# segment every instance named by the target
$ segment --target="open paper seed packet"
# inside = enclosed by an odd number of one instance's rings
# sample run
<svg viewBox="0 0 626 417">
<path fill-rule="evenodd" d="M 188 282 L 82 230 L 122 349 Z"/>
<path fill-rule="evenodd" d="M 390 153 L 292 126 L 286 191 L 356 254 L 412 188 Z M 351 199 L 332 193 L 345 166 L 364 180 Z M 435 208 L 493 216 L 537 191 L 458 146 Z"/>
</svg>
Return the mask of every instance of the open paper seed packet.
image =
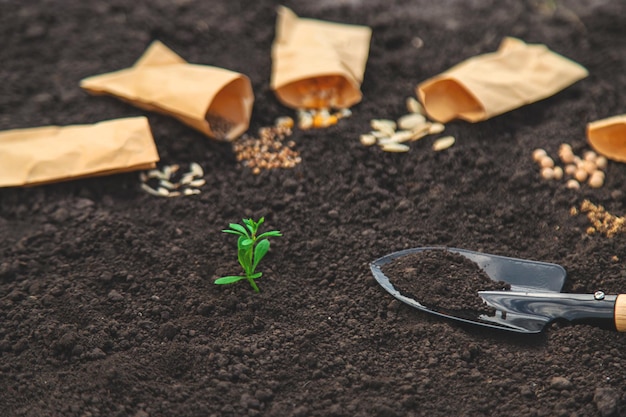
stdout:
<svg viewBox="0 0 626 417">
<path fill-rule="evenodd" d="M 589 143 L 595 151 L 610 159 L 620 162 L 626 162 L 626 115 L 619 115 L 592 122 L 587 125 L 587 138 Z"/>
<path fill-rule="evenodd" d="M 93 94 L 108 94 L 129 102 L 141 108 L 170 115 L 197 130 L 214 139 L 232 141 L 248 129 L 254 98 L 249 78 L 237 72 L 211 66 L 191 64 L 187 62 L 159 41 L 154 41 L 132 67 L 114 72 L 90 77 L 81 81 L 81 87 Z"/>
<path fill-rule="evenodd" d="M 279 6 L 276 27 L 276 35 L 272 48 L 272 62 L 271 87 L 280 101 L 286 106 L 297 109 L 347 108 L 361 101 L 362 95 L 360 89 L 369 52 L 371 29 L 364 26 L 349 25 L 310 19 L 300 18 L 288 8 Z"/>
<path fill-rule="evenodd" d="M 94 176 L 107 175 L 137 170 L 154 169 L 159 158 L 147 119 L 143 116 L 105 121 L 89 125 L 51 126 L 9 130 L 0 132 L 0 187 L 33 185 Z"/>
<path fill-rule="evenodd" d="M 473 57 L 418 85 L 416 92 L 426 111 L 432 119 L 444 123 L 454 119 L 461 119 L 471 122 L 479 122 L 553 95 L 588 75 L 588 71 L 580 65 L 548 49 L 545 45 L 525 43 L 519 39 L 506 37 L 496 52 Z"/>
</svg>

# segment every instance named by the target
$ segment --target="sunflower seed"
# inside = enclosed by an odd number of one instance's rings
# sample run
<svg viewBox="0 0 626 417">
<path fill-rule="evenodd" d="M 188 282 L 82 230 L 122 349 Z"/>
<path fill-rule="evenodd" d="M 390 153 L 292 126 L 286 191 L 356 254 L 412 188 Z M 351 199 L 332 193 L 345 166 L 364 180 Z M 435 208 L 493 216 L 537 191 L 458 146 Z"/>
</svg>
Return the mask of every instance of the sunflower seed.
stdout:
<svg viewBox="0 0 626 417">
<path fill-rule="evenodd" d="M 426 122 L 426 118 L 422 115 L 418 113 L 412 113 L 403 116 L 399 118 L 397 124 L 400 129 L 407 130 L 411 130 L 419 126 L 424 124 Z"/>
<path fill-rule="evenodd" d="M 148 193 L 155 196 L 159 196 L 164 197 L 162 196 L 167 196 L 170 194 L 168 190 L 162 187 L 160 187 L 156 190 L 144 183 L 141 183 L 141 188 Z"/>
<path fill-rule="evenodd" d="M 181 192 L 177 191 L 173 191 L 171 192 L 166 196 L 169 197 L 176 197 L 181 196 Z"/>
<path fill-rule="evenodd" d="M 432 147 L 434 151 L 441 151 L 446 149 L 452 146 L 455 142 L 455 138 L 452 136 L 446 136 L 436 140 L 433 144 Z"/>
<path fill-rule="evenodd" d="M 397 143 L 386 143 L 381 146 L 381 149 L 386 152 L 407 152 L 410 150 L 409 146 L 403 144 Z"/>
<path fill-rule="evenodd" d="M 198 163 L 192 162 L 190 165 L 190 173 L 197 177 L 202 177 L 204 176 L 204 172 L 202 168 Z"/>
<path fill-rule="evenodd" d="M 390 137 L 389 138 L 381 139 L 379 140 L 379 144 L 384 145 L 382 144 L 397 143 L 401 143 L 409 141 L 414 136 L 413 132 L 404 130 L 395 133 Z"/>
<path fill-rule="evenodd" d="M 167 180 L 162 179 L 162 180 L 159 181 L 159 185 L 169 190 L 173 190 L 179 187 L 179 185 L 177 184 L 175 184 Z"/>
<path fill-rule="evenodd" d="M 206 184 L 206 180 L 202 179 L 197 179 L 195 180 L 190 182 L 189 185 L 193 187 L 201 187 Z"/>
</svg>

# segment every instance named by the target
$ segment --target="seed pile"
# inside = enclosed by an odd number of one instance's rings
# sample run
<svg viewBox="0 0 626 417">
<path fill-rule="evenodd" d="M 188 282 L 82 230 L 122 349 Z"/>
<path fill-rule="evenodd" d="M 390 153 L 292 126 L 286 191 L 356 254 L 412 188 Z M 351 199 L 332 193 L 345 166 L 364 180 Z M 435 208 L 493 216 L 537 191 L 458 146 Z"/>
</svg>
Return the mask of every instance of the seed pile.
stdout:
<svg viewBox="0 0 626 417">
<path fill-rule="evenodd" d="M 360 136 L 360 142 L 365 146 L 369 146 L 378 145 L 383 151 L 390 152 L 408 152 L 410 148 L 407 143 L 416 141 L 428 135 L 439 134 L 445 130 L 445 126 L 441 123 L 431 122 L 427 120 L 424 110 L 420 103 L 414 98 L 411 97 L 406 100 L 407 109 L 409 113 L 401 117 L 396 121 L 388 119 L 375 119 L 371 120 L 370 125 L 373 130 Z M 436 140 L 432 147 L 434 151 L 441 151 L 450 147 L 456 142 L 454 136 L 446 136 Z"/>
<path fill-rule="evenodd" d="M 233 143 L 233 149 L 235 153 L 237 161 L 250 168 L 253 174 L 258 175 L 262 170 L 266 170 L 280 168 L 292 168 L 301 162 L 301 158 L 298 152 L 294 150 L 295 142 L 290 140 L 284 144 L 284 140 L 292 134 L 293 119 L 286 117 L 281 117 L 276 120 L 275 126 L 260 128 L 258 134 L 258 138 L 251 137 L 244 135 L 240 139 Z"/>
<path fill-rule="evenodd" d="M 566 187 L 572 189 L 579 189 L 582 183 L 586 183 L 593 188 L 599 188 L 603 186 L 605 178 L 605 170 L 607 166 L 607 160 L 604 156 L 598 155 L 592 151 L 586 151 L 582 157 L 575 155 L 570 144 L 564 143 L 559 146 L 558 156 L 563 167 L 556 164 L 553 158 L 549 156 L 545 150 L 541 148 L 533 150 L 533 159 L 539 165 L 542 178 L 549 180 L 559 180 L 566 178 Z"/>
<path fill-rule="evenodd" d="M 146 192 L 152 195 L 162 197 L 174 197 L 195 195 L 200 193 L 200 188 L 207 183 L 204 178 L 204 172 L 202 168 L 198 163 L 192 162 L 189 166 L 189 171 L 181 174 L 180 171 L 180 165 L 177 164 L 164 166 L 161 170 L 155 169 L 140 173 L 141 188 Z"/>
<path fill-rule="evenodd" d="M 613 215 L 606 211 L 604 207 L 600 205 L 595 205 L 588 200 L 584 200 L 581 205 L 580 212 L 586 213 L 588 218 L 592 225 L 585 231 L 589 235 L 600 233 L 610 238 L 620 233 L 626 232 L 626 218 Z M 574 206 L 571 210 L 571 215 L 577 215 L 580 211 Z"/>
</svg>

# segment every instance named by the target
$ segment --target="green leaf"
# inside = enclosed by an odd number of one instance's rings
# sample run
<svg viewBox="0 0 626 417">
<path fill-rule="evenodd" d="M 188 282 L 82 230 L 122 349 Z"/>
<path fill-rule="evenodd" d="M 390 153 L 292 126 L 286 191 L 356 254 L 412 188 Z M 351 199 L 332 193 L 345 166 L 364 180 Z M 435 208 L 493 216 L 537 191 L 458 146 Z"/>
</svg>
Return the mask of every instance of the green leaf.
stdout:
<svg viewBox="0 0 626 417">
<path fill-rule="evenodd" d="M 248 275 L 253 272 L 252 265 L 252 256 L 253 254 L 252 247 L 247 248 L 242 248 L 238 250 L 238 260 L 247 276 Z"/>
<path fill-rule="evenodd" d="M 239 243 L 241 247 L 247 248 L 252 246 L 254 242 L 252 239 L 248 238 L 247 238 L 245 239 L 244 239 Z"/>
<path fill-rule="evenodd" d="M 273 236 L 280 237 L 283 235 L 279 232 L 281 231 L 271 231 L 265 232 L 258 236 L 257 239 L 261 239 L 261 238 Z"/>
<path fill-rule="evenodd" d="M 239 232 L 249 238 L 250 237 L 247 230 L 242 226 L 240 224 L 230 223 L 229 226 L 232 229 Z"/>
<path fill-rule="evenodd" d="M 214 283 L 219 285 L 222 284 L 229 284 L 234 283 L 247 278 L 248 277 L 242 276 L 225 276 L 227 277 L 222 277 L 214 281 Z"/>
<path fill-rule="evenodd" d="M 261 259 L 265 256 L 268 251 L 270 247 L 270 242 L 266 239 L 262 239 L 264 240 L 259 241 L 254 251 L 254 261 L 252 266 L 252 270 L 253 272 L 256 268 Z"/>
<path fill-rule="evenodd" d="M 249 279 L 256 279 L 262 276 L 262 272 L 258 272 L 258 273 L 253 274 L 247 277 Z"/>
<path fill-rule="evenodd" d="M 251 219 L 243 219 L 243 222 L 250 232 L 250 236 L 254 236 L 258 228 L 258 225 Z"/>
<path fill-rule="evenodd" d="M 227 233 L 238 235 L 242 235 L 241 232 L 234 230 L 229 229 L 225 229 L 223 230 L 222 231 L 222 232 Z"/>
</svg>

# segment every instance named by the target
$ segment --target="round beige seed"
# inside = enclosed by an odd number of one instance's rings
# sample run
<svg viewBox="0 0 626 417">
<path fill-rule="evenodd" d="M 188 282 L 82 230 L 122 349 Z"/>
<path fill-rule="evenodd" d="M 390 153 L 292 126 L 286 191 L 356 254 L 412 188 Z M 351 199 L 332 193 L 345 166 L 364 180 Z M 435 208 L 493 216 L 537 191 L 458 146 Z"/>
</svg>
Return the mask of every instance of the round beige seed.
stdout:
<svg viewBox="0 0 626 417">
<path fill-rule="evenodd" d="M 534 150 L 532 154 L 533 160 L 538 163 L 542 160 L 541 159 L 547 156 L 547 152 L 543 149 L 542 148 L 538 148 Z"/>
<path fill-rule="evenodd" d="M 579 169 L 581 168 L 577 169 L 574 175 L 574 176 L 577 181 L 582 182 L 586 181 L 588 177 L 588 172 L 583 169 Z"/>
<path fill-rule="evenodd" d="M 548 180 L 554 179 L 554 170 L 550 167 L 544 167 L 543 169 L 542 167 L 541 174 L 542 178 Z"/>
<path fill-rule="evenodd" d="M 574 176 L 577 169 L 576 165 L 572 164 L 568 164 L 565 168 L 565 173 L 570 176 Z"/>
<path fill-rule="evenodd" d="M 596 171 L 591 174 L 591 175 L 588 182 L 588 185 L 593 188 L 599 188 L 603 186 L 605 177 L 604 178 L 604 173 L 601 171 Z"/>
<path fill-rule="evenodd" d="M 597 158 L 597 154 L 593 151 L 586 151 L 583 155 L 583 159 L 587 161 L 590 161 L 595 162 L 595 161 Z"/>
<path fill-rule="evenodd" d="M 563 177 L 563 169 L 559 166 L 557 166 L 553 168 L 554 175 L 554 179 L 557 180 L 561 180 Z"/>
<path fill-rule="evenodd" d="M 606 157 L 600 155 L 600 156 L 597 157 L 595 162 L 598 168 L 601 169 L 606 169 L 608 162 Z"/>
<path fill-rule="evenodd" d="M 446 136 L 441 138 L 440 138 L 435 141 L 432 146 L 433 151 L 441 151 L 449 148 L 454 145 L 456 139 L 452 136 Z"/>
<path fill-rule="evenodd" d="M 567 181 L 566 186 L 569 189 L 579 189 L 580 187 L 580 186 L 579 182 L 574 179 L 571 179 Z"/>
<path fill-rule="evenodd" d="M 575 155 L 570 151 L 564 150 L 559 152 L 559 156 L 562 162 L 566 164 L 570 164 L 574 162 L 575 158 Z"/>
<path fill-rule="evenodd" d="M 552 158 L 548 156 L 544 156 L 539 162 L 540 166 L 543 168 L 547 167 L 551 168 L 554 167 L 554 162 Z"/>
<path fill-rule="evenodd" d="M 588 160 L 583 160 L 582 163 L 582 169 L 583 169 L 589 174 L 591 174 L 597 170 L 597 166 L 596 166 L 595 162 Z"/>
</svg>

